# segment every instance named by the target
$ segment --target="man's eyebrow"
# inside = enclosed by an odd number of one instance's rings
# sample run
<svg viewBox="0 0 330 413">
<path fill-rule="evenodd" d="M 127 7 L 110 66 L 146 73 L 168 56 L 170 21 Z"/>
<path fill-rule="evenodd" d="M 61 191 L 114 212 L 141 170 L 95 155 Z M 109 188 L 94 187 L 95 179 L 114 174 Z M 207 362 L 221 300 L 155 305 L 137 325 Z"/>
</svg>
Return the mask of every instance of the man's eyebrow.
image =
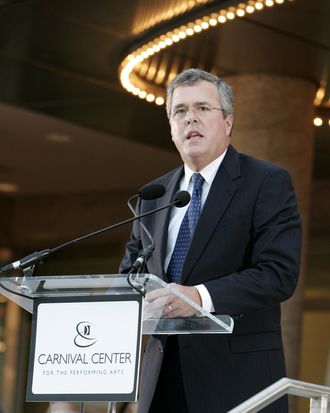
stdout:
<svg viewBox="0 0 330 413">
<path fill-rule="evenodd" d="M 182 107 L 186 107 L 188 106 L 182 103 L 180 103 L 175 105 L 174 104 L 173 109 Z"/>
<path fill-rule="evenodd" d="M 207 101 L 200 101 L 193 103 L 196 105 L 207 105 L 211 106 L 211 103 Z"/>
<path fill-rule="evenodd" d="M 198 101 L 193 103 L 193 106 L 198 105 L 207 105 L 211 106 L 211 103 L 206 101 Z M 187 105 L 183 103 L 178 103 L 178 104 L 173 106 L 173 108 L 187 107 L 189 105 Z"/>
</svg>

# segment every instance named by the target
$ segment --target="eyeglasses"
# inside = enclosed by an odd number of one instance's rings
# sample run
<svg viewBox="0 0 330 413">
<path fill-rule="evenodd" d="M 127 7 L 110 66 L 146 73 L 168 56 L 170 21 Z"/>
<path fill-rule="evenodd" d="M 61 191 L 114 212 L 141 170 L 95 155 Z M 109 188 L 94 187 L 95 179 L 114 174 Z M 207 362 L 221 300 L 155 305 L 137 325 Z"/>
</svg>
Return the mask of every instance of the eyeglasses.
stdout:
<svg viewBox="0 0 330 413">
<path fill-rule="evenodd" d="M 200 118 L 207 118 L 211 114 L 213 110 L 219 110 L 223 112 L 225 111 L 221 108 L 217 108 L 206 104 L 200 104 L 190 107 L 179 107 L 169 114 L 174 118 L 174 119 L 180 121 L 180 120 L 184 120 L 190 111 L 192 112 Z"/>
</svg>

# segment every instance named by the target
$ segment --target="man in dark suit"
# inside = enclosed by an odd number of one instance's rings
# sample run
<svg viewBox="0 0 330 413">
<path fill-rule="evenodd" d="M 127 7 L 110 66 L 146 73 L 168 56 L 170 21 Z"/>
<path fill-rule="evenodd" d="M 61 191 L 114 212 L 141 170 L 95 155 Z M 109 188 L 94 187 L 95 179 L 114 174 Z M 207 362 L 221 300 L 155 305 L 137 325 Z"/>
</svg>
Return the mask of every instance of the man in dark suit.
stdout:
<svg viewBox="0 0 330 413">
<path fill-rule="evenodd" d="M 168 87 L 167 110 L 171 128 L 172 139 L 185 164 L 152 182 L 166 186 L 166 194 L 156 201 L 142 201 L 137 205 L 138 212 L 142 213 L 169 202 L 177 190 L 186 188 L 192 195 L 192 202 L 185 208 L 174 208 L 144 218 L 144 222 L 155 238 L 156 245 L 154 253 L 147 263 L 147 271 L 161 277 L 206 310 L 220 314 L 230 314 L 235 322 L 233 334 L 187 335 L 170 336 L 166 339 L 155 336 L 150 338 L 145 351 L 139 397 L 139 413 L 179 412 L 184 413 L 224 413 L 264 388 L 286 375 L 281 335 L 280 316 L 280 303 L 292 295 L 296 285 L 299 269 L 301 238 L 300 218 L 290 177 L 282 168 L 237 152 L 230 144 L 233 121 L 233 97 L 231 89 L 218 77 L 197 69 L 191 69 L 176 76 Z M 142 248 L 150 243 L 139 224 L 135 222 L 120 269 L 127 273 Z M 172 298 L 164 315 L 170 317 L 192 316 L 195 310 L 182 301 Z M 287 400 L 284 398 L 263 411 L 283 413 L 287 411 Z"/>
</svg>

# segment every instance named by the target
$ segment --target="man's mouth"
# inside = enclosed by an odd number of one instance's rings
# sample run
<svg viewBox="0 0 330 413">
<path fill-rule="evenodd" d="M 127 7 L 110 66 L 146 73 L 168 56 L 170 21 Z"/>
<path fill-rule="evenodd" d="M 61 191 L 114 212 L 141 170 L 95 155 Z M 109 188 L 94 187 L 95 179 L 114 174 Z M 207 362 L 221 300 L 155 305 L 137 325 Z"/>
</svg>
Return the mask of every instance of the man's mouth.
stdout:
<svg viewBox="0 0 330 413">
<path fill-rule="evenodd" d="M 186 139 L 188 139 L 188 140 L 192 138 L 200 138 L 204 136 L 198 131 L 189 131 L 186 135 Z"/>
</svg>

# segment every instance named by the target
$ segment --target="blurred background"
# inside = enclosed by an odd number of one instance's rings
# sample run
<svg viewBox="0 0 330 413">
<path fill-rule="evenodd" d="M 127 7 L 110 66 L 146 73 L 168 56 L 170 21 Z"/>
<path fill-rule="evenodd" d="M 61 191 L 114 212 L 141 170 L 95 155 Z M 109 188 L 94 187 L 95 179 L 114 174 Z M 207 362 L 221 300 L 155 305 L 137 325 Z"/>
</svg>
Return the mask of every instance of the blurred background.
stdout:
<svg viewBox="0 0 330 413">
<path fill-rule="evenodd" d="M 181 0 L 0 0 L 0 263 L 5 264 L 36 250 L 53 247 L 77 236 L 130 217 L 126 202 L 144 184 L 181 163 L 171 141 L 164 103 L 166 83 L 177 73 L 190 67 L 198 67 L 219 75 L 233 87 L 236 98 L 235 124 L 232 140 L 236 149 L 281 165 L 288 169 L 294 181 L 304 225 L 303 261 L 299 286 L 293 298 L 283 305 L 283 327 L 288 368 L 288 377 L 330 386 L 330 24 L 330 2 L 326 0 L 266 0 L 242 1 Z M 5 413 L 45 412 L 48 407 L 45 403 L 25 404 L 26 379 L 31 316 L 0 295 L 0 400 Z M 130 230 L 127 226 L 91 239 L 52 255 L 36 271 L 36 275 L 116 273 Z M 291 409 L 301 413 L 308 410 L 306 402 L 300 401 Z"/>
</svg>

